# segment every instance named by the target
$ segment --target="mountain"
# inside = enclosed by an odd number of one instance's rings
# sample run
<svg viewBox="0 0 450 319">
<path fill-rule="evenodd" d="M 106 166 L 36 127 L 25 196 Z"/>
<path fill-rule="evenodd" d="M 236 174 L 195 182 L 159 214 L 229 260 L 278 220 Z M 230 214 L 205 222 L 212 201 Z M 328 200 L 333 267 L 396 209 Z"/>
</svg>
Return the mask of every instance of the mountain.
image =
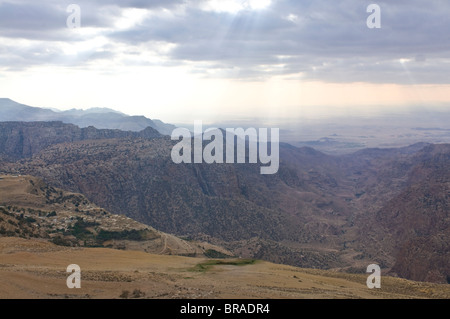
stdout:
<svg viewBox="0 0 450 319">
<path fill-rule="evenodd" d="M 0 98 L 0 121 L 61 121 L 65 123 L 69 123 L 74 124 L 82 128 L 93 126 L 99 129 L 119 129 L 125 131 L 140 131 L 148 127 L 155 129 L 162 134 L 169 136 L 175 127 L 174 125 L 164 123 L 159 120 L 152 120 L 142 116 L 131 116 L 106 108 L 93 108 L 86 110 L 73 109 L 65 111 L 54 111 L 50 109 L 41 108 L 24 105 L 7 98 Z"/>
<path fill-rule="evenodd" d="M 371 216 L 367 216 L 367 225 L 371 226 L 365 229 L 368 238 L 375 239 L 378 247 L 378 251 L 389 252 L 394 258 L 393 273 L 402 277 L 409 278 L 414 280 L 450 283 L 450 202 L 449 198 L 450 190 L 450 144 L 428 145 L 412 156 L 410 161 L 414 164 L 407 174 L 406 185 L 398 194 L 387 200 L 385 204 Z M 366 245 L 370 245 L 368 241 L 364 241 Z"/>
<path fill-rule="evenodd" d="M 66 246 L 105 247 L 136 250 L 159 254 L 170 254 L 194 256 L 204 256 L 215 252 L 225 257 L 228 252 L 220 247 L 198 242 L 187 242 L 172 235 L 161 232 L 150 226 L 139 223 L 123 215 L 112 214 L 100 207 L 90 202 L 81 194 L 67 192 L 57 188 L 51 187 L 38 178 L 31 176 L 8 176 L 2 175 L 0 179 L 0 236 L 44 239 L 58 245 Z"/>
<path fill-rule="evenodd" d="M 59 143 L 50 146 L 19 163 L 2 164 L 2 170 L 42 177 L 53 186 L 84 194 L 90 200 L 114 213 L 122 214 L 166 232 L 198 239 L 206 239 L 239 253 L 244 257 L 256 256 L 275 261 L 317 268 L 339 267 L 340 228 L 345 222 L 345 217 L 348 211 L 345 200 L 341 198 L 333 198 L 336 183 L 325 166 L 317 170 L 298 173 L 305 179 L 296 185 L 289 172 L 312 166 L 310 162 L 319 164 L 328 161 L 329 168 L 333 165 L 328 156 L 310 149 L 299 150 L 288 145 L 282 146 L 282 152 L 294 152 L 292 157 L 303 156 L 299 167 L 281 166 L 279 175 L 261 176 L 258 164 L 242 165 L 173 164 L 170 153 L 175 142 L 166 137 L 149 139 L 134 138 L 104 139 Z M 48 144 L 49 138 L 43 138 Z"/>
<path fill-rule="evenodd" d="M 0 156 L 12 159 L 18 159 L 28 157 L 38 153 L 48 146 L 60 143 L 66 143 L 78 141 L 103 139 L 124 138 L 144 138 L 148 139 L 160 137 L 162 135 L 153 128 L 149 127 L 139 132 L 126 131 L 106 129 L 97 129 L 91 126 L 86 128 L 81 128 L 72 124 L 65 124 L 61 122 L 0 122 Z"/>
<path fill-rule="evenodd" d="M 448 230 L 446 222 L 448 210 L 448 158 L 450 151 L 448 144 L 435 145 L 419 143 L 407 147 L 388 149 L 365 149 L 352 154 L 336 156 L 327 155 L 308 147 L 297 148 L 280 142 L 280 169 L 275 175 L 260 175 L 259 164 L 173 164 L 170 153 L 175 143 L 165 136 L 148 139 L 135 136 L 91 139 L 60 142 L 45 135 L 40 123 L 15 123 L 15 130 L 6 131 L 4 139 L 21 131 L 24 138 L 31 134 L 35 140 L 32 145 L 47 145 L 39 150 L 28 152 L 18 160 L 3 161 L 0 170 L 12 174 L 28 174 L 41 177 L 52 186 L 83 194 L 92 202 L 116 214 L 122 214 L 163 231 L 187 238 L 205 241 L 227 248 L 235 255 L 304 267 L 364 272 L 368 264 L 376 263 L 393 275 L 445 283 L 448 270 L 444 267 L 448 253 L 448 246 L 441 244 Z M 413 247 L 420 247 L 422 252 L 413 271 L 405 268 L 414 256 Z M 410 218 L 420 221 L 424 229 L 415 223 L 405 222 Z M 27 125 L 36 126 L 37 131 L 24 129 Z M 437 260 L 436 264 L 427 264 L 424 260 Z"/>
</svg>

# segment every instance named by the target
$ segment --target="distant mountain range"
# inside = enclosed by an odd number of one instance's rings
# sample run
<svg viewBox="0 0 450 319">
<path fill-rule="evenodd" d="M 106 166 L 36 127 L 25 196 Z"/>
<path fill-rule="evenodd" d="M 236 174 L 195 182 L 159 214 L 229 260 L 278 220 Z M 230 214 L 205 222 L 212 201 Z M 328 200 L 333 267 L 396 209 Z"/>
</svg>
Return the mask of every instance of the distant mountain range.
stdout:
<svg viewBox="0 0 450 319">
<path fill-rule="evenodd" d="M 0 121 L 23 121 L 27 122 L 34 121 L 60 121 L 77 125 L 81 128 L 93 126 L 99 129 L 119 129 L 125 131 L 133 131 L 137 132 L 149 127 L 156 129 L 160 133 L 169 136 L 175 127 L 174 125 L 164 123 L 159 120 L 153 120 L 149 119 L 144 116 L 130 116 L 114 110 L 106 108 L 92 108 L 87 110 L 75 109 L 64 111 L 58 111 L 46 108 L 33 107 L 18 103 L 8 98 L 0 98 Z"/>
</svg>

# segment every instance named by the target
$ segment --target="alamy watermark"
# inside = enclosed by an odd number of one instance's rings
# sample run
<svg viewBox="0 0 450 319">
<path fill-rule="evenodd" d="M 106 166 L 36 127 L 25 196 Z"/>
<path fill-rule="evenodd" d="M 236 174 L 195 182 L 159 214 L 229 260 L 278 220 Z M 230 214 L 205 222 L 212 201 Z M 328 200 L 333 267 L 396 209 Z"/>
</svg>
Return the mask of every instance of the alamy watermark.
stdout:
<svg viewBox="0 0 450 319">
<path fill-rule="evenodd" d="M 71 273 L 68 277 L 66 281 L 66 283 L 67 287 L 71 289 L 74 288 L 81 288 L 81 268 L 76 264 L 72 264 L 67 267 L 66 272 Z"/>
<path fill-rule="evenodd" d="M 371 29 L 381 29 L 381 7 L 377 4 L 371 4 L 367 6 L 366 12 L 371 14 L 367 18 L 366 23 L 367 27 Z M 81 26 L 81 7 L 77 4 L 71 4 L 66 7 L 66 12 L 71 13 L 67 18 L 66 23 L 67 27 L 71 29 L 80 28 Z"/>
<path fill-rule="evenodd" d="M 70 13 L 66 20 L 66 24 L 69 29 L 81 28 L 81 9 L 79 5 L 75 4 L 71 4 L 66 8 L 66 12 Z"/>
<path fill-rule="evenodd" d="M 245 130 L 242 128 L 228 128 L 224 131 L 217 128 L 209 128 L 203 131 L 202 121 L 195 121 L 193 136 L 189 130 L 185 128 L 178 128 L 174 129 L 171 135 L 171 140 L 181 140 L 172 148 L 171 157 L 174 163 L 205 163 L 209 164 L 216 163 L 247 163 L 248 156 L 248 163 L 260 163 L 267 166 L 260 167 L 260 174 L 274 174 L 278 172 L 279 166 L 279 128 L 270 128 L 270 140 L 269 138 L 269 128 L 248 128 Z M 225 154 L 224 151 L 224 132 L 225 134 Z M 211 141 L 204 146 L 204 141 Z M 192 141 L 193 143 L 193 155 L 192 152 Z"/>
<path fill-rule="evenodd" d="M 367 268 L 366 272 L 372 274 L 368 276 L 366 283 L 368 288 L 370 289 L 377 288 L 381 288 L 381 270 L 379 265 L 375 264 L 370 264 Z"/>
<path fill-rule="evenodd" d="M 379 5 L 377 4 L 370 4 L 367 8 L 367 13 L 371 13 L 368 17 L 366 21 L 367 27 L 371 29 L 377 28 L 376 29 L 382 28 L 381 27 L 381 9 Z"/>
</svg>

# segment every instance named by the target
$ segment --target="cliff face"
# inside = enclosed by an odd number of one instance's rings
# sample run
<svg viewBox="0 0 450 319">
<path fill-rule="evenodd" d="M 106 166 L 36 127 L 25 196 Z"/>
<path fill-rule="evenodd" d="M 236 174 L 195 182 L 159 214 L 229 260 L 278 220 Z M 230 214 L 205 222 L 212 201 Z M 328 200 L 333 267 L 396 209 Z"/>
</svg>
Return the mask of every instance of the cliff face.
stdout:
<svg viewBox="0 0 450 319">
<path fill-rule="evenodd" d="M 417 152 L 400 160 L 398 156 L 394 157 L 391 165 L 387 165 L 378 171 L 378 182 L 386 190 L 375 192 L 371 195 L 379 194 L 383 201 L 370 199 L 365 202 L 366 207 L 371 201 L 374 209 L 357 220 L 359 244 L 360 249 L 365 251 L 374 259 L 384 258 L 391 267 L 390 273 L 413 280 L 447 283 L 450 279 L 450 144 L 425 146 Z M 391 191 L 391 196 L 385 196 Z"/>
<path fill-rule="evenodd" d="M 383 227 L 383 232 L 391 236 L 394 255 L 396 259 L 392 271 L 405 278 L 422 281 L 430 281 L 450 284 L 450 147 L 446 145 L 433 145 L 423 149 L 418 155 L 425 159 L 409 173 L 408 187 L 384 206 L 377 215 L 377 220 Z"/>
<path fill-rule="evenodd" d="M 72 124 L 67 124 L 60 122 L 0 122 L 0 155 L 9 160 L 15 160 L 30 157 L 51 145 L 62 143 L 90 140 L 118 138 L 146 138 L 148 139 L 162 136 L 154 129 L 149 127 L 139 132 L 124 131 L 107 129 L 97 129 L 93 127 L 81 128 Z"/>
</svg>

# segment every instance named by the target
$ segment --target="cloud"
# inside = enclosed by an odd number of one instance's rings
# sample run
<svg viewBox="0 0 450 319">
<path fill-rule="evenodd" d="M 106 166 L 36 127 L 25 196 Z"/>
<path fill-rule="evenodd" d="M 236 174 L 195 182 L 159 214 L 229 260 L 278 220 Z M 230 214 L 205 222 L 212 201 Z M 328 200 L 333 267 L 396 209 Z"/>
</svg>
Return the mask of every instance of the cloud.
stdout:
<svg viewBox="0 0 450 319">
<path fill-rule="evenodd" d="M 126 1 L 78 1 L 82 11 L 82 27 L 92 31 L 85 33 L 72 33 L 64 26 L 68 14 L 65 10 L 66 4 L 59 1 L 51 1 L 37 4 L 23 0 L 13 2 L 3 2 L 0 6 L 0 37 L 14 39 L 25 39 L 36 42 L 50 52 L 28 60 L 35 52 L 29 48 L 9 46 L 8 52 L 0 51 L 3 67 L 28 59 L 26 65 L 67 61 L 64 57 L 57 58 L 57 54 L 63 54 L 64 42 L 84 42 L 97 38 L 106 39 L 110 46 L 107 53 L 96 46 L 84 49 L 84 62 L 122 56 L 122 63 L 148 63 L 142 56 L 150 53 L 160 57 L 160 63 L 167 65 L 188 65 L 194 73 L 210 77 L 226 77 L 244 79 L 264 79 L 275 75 L 334 82 L 416 83 L 449 83 L 450 61 L 450 18 L 450 3 L 438 0 L 377 1 L 381 8 L 381 29 L 369 29 L 365 23 L 369 14 L 365 10 L 372 1 L 346 0 L 342 1 L 318 0 L 301 1 L 291 0 L 272 0 L 269 6 L 260 10 L 253 9 L 243 1 L 235 0 L 239 10 L 214 9 L 209 0 L 161 1 L 130 0 Z M 122 27 L 117 22 L 130 11 L 131 22 Z M 139 9 L 139 18 L 133 21 L 134 12 L 130 9 Z M 162 46 L 168 50 L 153 49 Z M 127 52 L 142 52 L 139 54 L 127 54 Z"/>
</svg>

